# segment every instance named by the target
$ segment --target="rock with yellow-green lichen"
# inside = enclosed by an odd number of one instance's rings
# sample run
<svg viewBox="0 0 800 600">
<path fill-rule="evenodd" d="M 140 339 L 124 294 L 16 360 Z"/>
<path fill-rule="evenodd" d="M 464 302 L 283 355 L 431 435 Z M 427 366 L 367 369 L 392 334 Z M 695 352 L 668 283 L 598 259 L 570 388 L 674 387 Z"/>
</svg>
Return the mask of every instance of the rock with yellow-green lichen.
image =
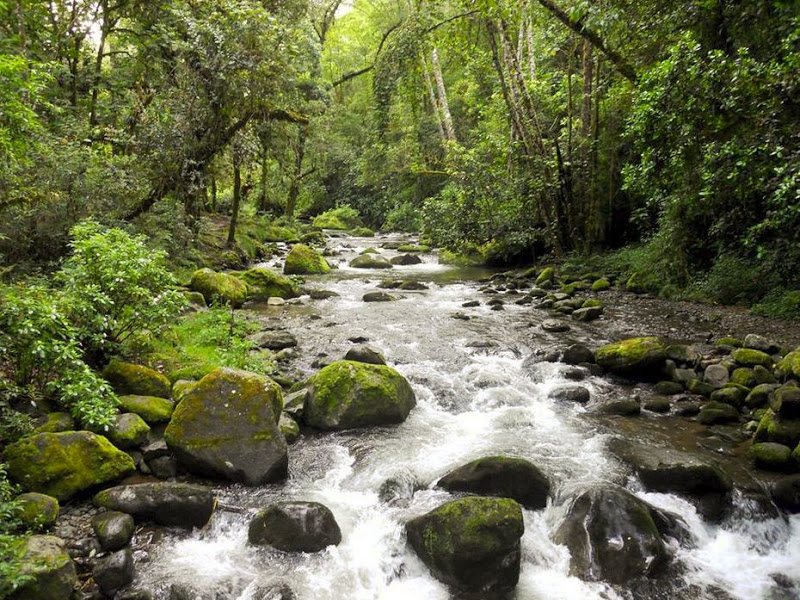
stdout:
<svg viewBox="0 0 800 600">
<path fill-rule="evenodd" d="M 664 363 L 666 356 L 666 347 L 658 337 L 643 337 L 627 339 L 602 346 L 595 351 L 596 362 L 606 370 L 623 375 L 649 374 L 656 370 Z"/>
<path fill-rule="evenodd" d="M 795 466 L 795 462 L 792 453 L 792 449 L 785 445 L 772 442 L 754 443 L 749 450 L 749 454 L 757 467 L 767 470 L 778 471 L 787 471 L 794 470 Z"/>
<path fill-rule="evenodd" d="M 21 510 L 20 519 L 27 528 L 35 530 L 47 529 L 54 525 L 58 517 L 60 508 L 58 500 L 51 496 L 44 494 L 32 492 L 19 495 L 16 499 L 20 506 Z"/>
<path fill-rule="evenodd" d="M 120 361 L 112 361 L 103 371 L 103 376 L 112 386 L 119 395 L 136 395 L 169 398 L 171 385 L 169 381 L 165 376 L 154 370 L 144 366 Z"/>
<path fill-rule="evenodd" d="M 272 243 L 279 242 L 293 243 L 300 241 L 299 233 L 291 229 L 275 225 L 271 225 L 263 231 L 262 238 L 264 242 Z"/>
<path fill-rule="evenodd" d="M 555 271 L 553 267 L 545 267 L 538 276 L 535 281 L 535 285 L 539 286 L 543 286 L 546 284 L 552 284 L 555 278 Z"/>
<path fill-rule="evenodd" d="M 295 244 L 285 259 L 284 273 L 288 275 L 321 274 L 327 273 L 330 269 L 330 267 L 323 256 L 318 252 L 305 244 Z"/>
<path fill-rule="evenodd" d="M 181 402 L 186 393 L 195 385 L 196 381 L 184 380 L 177 380 L 173 385 L 172 390 L 173 400 L 176 405 Z M 211 369 L 209 372 L 213 371 L 215 369 Z"/>
<path fill-rule="evenodd" d="M 765 367 L 771 367 L 773 363 L 772 357 L 764 352 L 758 350 L 747 348 L 740 348 L 733 351 L 732 356 L 736 363 L 745 367 L 753 367 L 757 365 Z"/>
<path fill-rule="evenodd" d="M 284 437 L 289 445 L 299 438 L 300 430 L 298 423 L 287 413 L 283 412 L 281 415 L 279 423 L 279 428 Z"/>
<path fill-rule="evenodd" d="M 288 465 L 287 444 L 278 426 L 283 404 L 282 390 L 278 384 L 264 376 L 235 369 L 221 368 L 206 376 L 189 389 L 177 407 L 165 432 L 165 441 L 180 463 L 193 473 L 203 476 L 227 479 L 247 485 L 260 485 L 286 477 Z"/>
<path fill-rule="evenodd" d="M 105 437 L 86 431 L 79 432 L 47 433 L 30 436 L 6 447 L 4 457 L 10 476 L 28 490 L 47 494 L 63 501 L 77 493 L 98 485 L 118 479 L 133 472 L 135 468 L 131 457 L 114 447 Z"/>
<path fill-rule="evenodd" d="M 362 269 L 392 269 L 394 266 L 388 259 L 380 255 L 372 254 L 362 254 L 354 259 L 349 263 L 351 267 Z"/>
<path fill-rule="evenodd" d="M 785 418 L 770 409 L 766 411 L 759 422 L 754 438 L 754 441 L 758 443 L 767 442 L 772 442 L 785 445 L 793 449 L 800 441 L 800 419 Z"/>
<path fill-rule="evenodd" d="M 191 289 L 202 294 L 208 304 L 228 304 L 235 308 L 242 306 L 247 299 L 248 289 L 247 284 L 236 277 L 225 273 L 216 272 L 207 268 L 194 271 L 190 285 Z"/>
<path fill-rule="evenodd" d="M 254 268 L 239 274 L 238 277 L 247 283 L 249 287 L 249 298 L 259 300 L 267 300 L 272 297 L 278 297 L 286 299 L 298 297 L 299 293 L 299 287 L 297 283 L 291 279 L 264 268 Z"/>
<path fill-rule="evenodd" d="M 143 445 L 147 440 L 150 428 L 144 420 L 139 415 L 132 413 L 124 413 L 117 416 L 114 425 L 108 433 L 108 437 L 116 447 L 127 450 L 137 448 Z"/>
<path fill-rule="evenodd" d="M 9 600 L 68 600 L 73 597 L 74 588 L 78 582 L 75 566 L 66 549 L 65 542 L 57 537 L 40 535 L 36 535 L 19 542 L 22 556 L 22 574 L 30 577 L 30 580 L 8 596 Z"/>
<path fill-rule="evenodd" d="M 776 366 L 776 375 L 781 378 L 792 377 L 800 378 L 800 348 L 788 353 Z"/>
<path fill-rule="evenodd" d="M 409 543 L 436 578 L 460 591 L 484 598 L 500 597 L 513 591 L 518 582 L 521 556 L 520 539 L 524 531 L 523 517 L 520 505 L 514 500 L 505 498 L 470 497 L 449 502 L 407 523 L 406 528 Z"/>
<path fill-rule="evenodd" d="M 606 278 L 602 278 L 593 282 L 591 289 L 594 292 L 604 291 L 610 288 L 611 286 L 610 282 Z"/>
<path fill-rule="evenodd" d="M 154 424 L 163 423 L 169 421 L 173 413 L 173 402 L 165 398 L 147 396 L 129 395 L 127 396 L 120 396 L 119 401 L 121 410 L 138 415 L 148 424 Z"/>
<path fill-rule="evenodd" d="M 305 400 L 303 418 L 309 426 L 326 430 L 337 430 L 394 424 L 404 421 L 416 403 L 414 392 L 406 379 L 391 367 L 350 361 L 337 361 L 324 368 L 310 379 L 309 392 Z"/>
</svg>

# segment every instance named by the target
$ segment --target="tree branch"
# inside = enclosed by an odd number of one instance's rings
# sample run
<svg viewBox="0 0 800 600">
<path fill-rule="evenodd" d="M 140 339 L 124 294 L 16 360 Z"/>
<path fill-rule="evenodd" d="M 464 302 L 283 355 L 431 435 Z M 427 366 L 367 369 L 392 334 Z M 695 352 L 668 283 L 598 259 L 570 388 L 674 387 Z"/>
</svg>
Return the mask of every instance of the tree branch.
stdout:
<svg viewBox="0 0 800 600">
<path fill-rule="evenodd" d="M 552 0 L 537 0 L 541 5 L 549 11 L 566 26 L 574 32 L 588 41 L 606 55 L 606 56 L 618 71 L 627 79 L 634 83 L 639 79 L 633 67 L 627 62 L 623 56 L 613 49 L 608 47 L 605 42 L 598 33 L 590 29 L 584 25 L 581 19 L 573 19 L 561 8 Z"/>
</svg>

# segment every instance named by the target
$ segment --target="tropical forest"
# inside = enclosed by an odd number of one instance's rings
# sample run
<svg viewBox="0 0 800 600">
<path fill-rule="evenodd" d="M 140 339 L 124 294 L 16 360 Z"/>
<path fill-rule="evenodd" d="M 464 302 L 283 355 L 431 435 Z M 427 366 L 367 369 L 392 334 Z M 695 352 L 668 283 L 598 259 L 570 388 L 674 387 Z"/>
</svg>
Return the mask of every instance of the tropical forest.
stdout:
<svg viewBox="0 0 800 600">
<path fill-rule="evenodd" d="M 800 5 L 790 0 L 0 0 L 0 600 L 790 600 L 800 598 Z"/>
</svg>

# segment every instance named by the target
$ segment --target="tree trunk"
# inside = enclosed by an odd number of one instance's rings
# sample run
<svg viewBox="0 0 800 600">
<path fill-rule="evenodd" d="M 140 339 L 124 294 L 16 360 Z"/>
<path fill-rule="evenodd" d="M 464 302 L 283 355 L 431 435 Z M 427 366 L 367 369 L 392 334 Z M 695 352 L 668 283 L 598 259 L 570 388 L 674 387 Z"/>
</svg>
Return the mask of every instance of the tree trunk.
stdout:
<svg viewBox="0 0 800 600">
<path fill-rule="evenodd" d="M 436 48 L 433 48 L 431 55 L 431 61 L 434 78 L 436 82 L 438 91 L 439 101 L 442 113 L 442 120 L 446 136 L 448 141 L 456 142 L 457 141 L 445 86 Z"/>
<path fill-rule="evenodd" d="M 438 102 L 431 78 L 426 59 L 424 54 L 420 54 L 420 59 L 422 67 L 422 72 L 432 109 L 440 136 L 442 140 L 447 140 L 446 136 L 440 110 L 439 109 Z"/>
<path fill-rule="evenodd" d="M 239 148 L 234 146 L 232 153 L 234 177 L 233 202 L 232 211 L 227 241 L 227 248 L 232 248 L 236 245 L 235 235 L 241 201 L 242 190 L 241 179 L 241 158 Z"/>
<path fill-rule="evenodd" d="M 108 33 L 109 25 L 108 4 L 107 0 L 101 0 L 99 7 L 101 14 L 101 34 L 95 61 L 94 75 L 93 79 L 89 125 L 93 127 L 97 125 L 97 106 L 101 77 L 102 63 L 105 50 L 105 45 Z"/>
<path fill-rule="evenodd" d="M 306 148 L 307 130 L 305 125 L 298 125 L 298 142 L 295 148 L 295 167 L 287 199 L 285 215 L 290 219 L 293 219 L 300 190 L 300 186 L 303 176 L 303 162 Z"/>
<path fill-rule="evenodd" d="M 217 185 L 215 171 L 212 167 L 209 173 L 210 178 L 211 192 L 211 212 L 216 214 L 217 210 Z"/>
</svg>

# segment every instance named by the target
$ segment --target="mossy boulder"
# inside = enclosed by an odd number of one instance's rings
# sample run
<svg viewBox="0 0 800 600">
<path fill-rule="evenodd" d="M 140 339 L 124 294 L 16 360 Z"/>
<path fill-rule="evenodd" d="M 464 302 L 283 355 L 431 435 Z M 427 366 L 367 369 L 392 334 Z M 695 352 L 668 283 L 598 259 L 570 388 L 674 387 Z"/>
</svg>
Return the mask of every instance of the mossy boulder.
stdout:
<svg viewBox="0 0 800 600">
<path fill-rule="evenodd" d="M 315 250 L 308 246 L 303 244 L 295 244 L 285 259 L 284 272 L 287 275 L 322 274 L 330 272 L 330 267 L 323 256 Z"/>
<path fill-rule="evenodd" d="M 374 237 L 375 233 L 373 230 L 366 227 L 358 227 L 349 231 L 349 235 L 356 237 Z"/>
<path fill-rule="evenodd" d="M 249 285 L 249 298 L 259 300 L 267 300 L 271 297 L 278 297 L 286 299 L 291 298 L 296 298 L 299 294 L 299 287 L 296 282 L 289 278 L 278 274 L 268 269 L 262 268 L 254 268 L 242 273 L 237 276 Z"/>
<path fill-rule="evenodd" d="M 267 545 L 286 552 L 318 552 L 330 546 L 337 546 L 343 537 L 333 514 L 326 506 L 315 502 L 279 502 L 259 512 L 248 525 L 248 541 L 255 545 Z"/>
<path fill-rule="evenodd" d="M 750 447 L 749 454 L 757 467 L 767 470 L 778 471 L 789 471 L 794 469 L 795 464 L 791 448 L 781 444 L 770 442 L 756 443 Z"/>
<path fill-rule="evenodd" d="M 371 254 L 364 254 L 355 258 L 349 263 L 351 267 L 362 269 L 392 269 L 393 265 L 390 261 L 381 255 Z"/>
<path fill-rule="evenodd" d="M 30 529 L 35 530 L 39 530 L 48 529 L 54 525 L 59 515 L 59 503 L 57 499 L 49 495 L 38 493 L 25 493 L 18 496 L 16 500 L 19 504 L 21 508 L 20 520 Z"/>
<path fill-rule="evenodd" d="M 621 585 L 635 579 L 654 577 L 660 574 L 668 563 L 669 554 L 657 522 L 660 521 L 660 513 L 647 503 L 639 499 L 623 488 L 615 486 L 603 486 L 582 493 L 571 501 L 565 519 L 556 532 L 555 541 L 568 547 L 571 555 L 570 573 L 584 580 L 604 582 Z"/>
<path fill-rule="evenodd" d="M 280 386 L 269 378 L 260 375 L 233 369 L 221 368 L 206 376 L 188 391 L 176 409 L 165 433 L 164 439 L 181 464 L 197 475 L 227 479 L 247 485 L 260 485 L 286 477 L 288 465 L 287 444 L 278 427 L 279 420 L 283 406 L 283 398 Z"/>
<path fill-rule="evenodd" d="M 56 433 L 75 430 L 75 422 L 70 414 L 62 412 L 55 412 L 46 415 L 44 422 L 34 429 L 34 433 Z"/>
<path fill-rule="evenodd" d="M 621 416 L 635 416 L 640 414 L 641 410 L 641 401 L 635 398 L 626 398 L 628 399 L 607 400 L 595 406 L 595 410 L 601 414 Z"/>
<path fill-rule="evenodd" d="M 284 412 L 281 415 L 279 422 L 279 429 L 289 445 L 290 444 L 297 440 L 300 434 L 300 429 L 298 423 L 290 415 Z"/>
<path fill-rule="evenodd" d="M 173 396 L 173 400 L 176 406 L 182 401 L 188 391 L 195 385 L 196 381 L 182 380 L 177 380 L 173 385 L 172 392 Z M 210 372 L 216 369 L 211 369 Z"/>
<path fill-rule="evenodd" d="M 300 241 L 300 237 L 296 231 L 288 228 L 275 225 L 269 225 L 263 232 L 261 236 L 262 241 L 269 243 L 285 242 L 286 243 L 294 243 Z"/>
<path fill-rule="evenodd" d="M 772 442 L 785 445 L 793 449 L 800 441 L 800 419 L 791 419 L 782 417 L 771 410 L 767 410 L 762 417 L 756 430 L 754 438 L 755 443 Z"/>
<path fill-rule="evenodd" d="M 756 380 L 755 373 L 752 369 L 745 367 L 741 367 L 734 370 L 730 378 L 731 382 L 745 387 L 751 389 L 756 385 Z"/>
<path fill-rule="evenodd" d="M 112 361 L 103 371 L 103 376 L 112 386 L 119 395 L 137 395 L 164 398 L 170 398 L 171 385 L 169 379 L 153 369 L 140 365 L 119 361 Z"/>
<path fill-rule="evenodd" d="M 310 379 L 309 391 L 304 403 L 304 420 L 310 426 L 325 430 L 337 430 L 394 424 L 404 421 L 416 403 L 414 392 L 406 379 L 392 368 L 381 365 L 368 364 L 352 361 L 337 361 L 324 368 Z"/>
<path fill-rule="evenodd" d="M 95 505 L 111 511 L 116 511 L 132 515 L 137 522 L 154 522 L 162 525 L 188 528 L 204 526 L 210 519 L 216 505 L 216 498 L 210 488 L 193 484 L 161 482 L 119 486 L 100 491 L 93 499 Z"/>
<path fill-rule="evenodd" d="M 516 501 L 504 498 L 470 497 L 449 502 L 422 516 L 413 519 L 406 524 L 408 542 L 436 578 L 457 590 L 488 598 L 513 591 L 518 581 L 521 557 L 520 539 L 524 531 L 524 526 L 521 507 Z"/>
<path fill-rule="evenodd" d="M 549 480 L 540 469 L 525 459 L 500 456 L 489 456 L 472 461 L 450 472 L 440 479 L 438 486 L 453 492 L 467 492 L 480 495 L 503 497 L 513 499 L 529 509 L 540 509 L 545 507 L 549 496 L 551 486 Z"/>
<path fill-rule="evenodd" d="M 134 413 L 124 413 L 117 416 L 114 425 L 108 433 L 109 438 L 116 447 L 127 450 L 137 448 L 143 445 L 147 440 L 150 428 L 144 420 L 138 415 Z"/>
<path fill-rule="evenodd" d="M 535 286 L 542 286 L 546 284 L 552 285 L 555 279 L 555 269 L 552 267 L 545 267 L 537 277 L 535 281 Z"/>
<path fill-rule="evenodd" d="M 718 339 L 715 343 L 716 347 L 727 348 L 741 348 L 744 344 L 742 340 L 737 338 L 731 337 L 723 337 Z"/>
<path fill-rule="evenodd" d="M 730 386 L 730 384 L 726 384 L 725 386 L 712 392 L 710 397 L 711 401 L 728 404 L 737 408 L 738 409 L 742 407 L 749 390 L 734 386 Z"/>
<path fill-rule="evenodd" d="M 235 308 L 241 307 L 247 299 L 248 293 L 248 285 L 236 277 L 225 273 L 216 272 L 207 268 L 194 271 L 190 285 L 191 289 L 202 294 L 208 304 L 227 304 Z"/>
<path fill-rule="evenodd" d="M 78 432 L 46 433 L 30 436 L 6 447 L 4 457 L 10 476 L 28 490 L 46 494 L 63 501 L 77 493 L 98 485 L 113 481 L 131 473 L 135 470 L 133 459 L 113 446 L 105 437 L 86 431 Z"/>
<path fill-rule="evenodd" d="M 740 348 L 733 351 L 732 356 L 736 363 L 745 367 L 754 367 L 758 365 L 765 367 L 770 367 L 773 365 L 773 361 L 770 355 L 758 350 L 747 348 Z"/>
<path fill-rule="evenodd" d="M 601 278 L 593 282 L 591 289 L 594 292 L 598 292 L 607 290 L 611 287 L 611 283 L 605 278 Z"/>
<path fill-rule="evenodd" d="M 752 409 L 763 407 L 771 400 L 776 389 L 778 389 L 778 384 L 759 384 L 752 389 L 745 400 L 745 405 Z"/>
<path fill-rule="evenodd" d="M 782 378 L 789 377 L 794 377 L 800 379 L 800 349 L 793 350 L 795 351 L 790 352 L 782 359 L 778 363 L 775 371 L 778 376 Z"/>
<path fill-rule="evenodd" d="M 658 369 L 664 362 L 666 358 L 666 346 L 658 337 L 644 337 L 627 339 L 602 346 L 595 351 L 595 358 L 597 363 L 606 370 L 623 375 L 641 374 L 646 375 Z"/>
<path fill-rule="evenodd" d="M 78 581 L 75 566 L 66 549 L 65 542 L 59 538 L 51 536 L 35 535 L 24 540 L 21 550 L 23 558 L 22 573 L 31 577 L 31 581 L 25 584 L 10 595 L 8 600 L 70 600 L 73 596 L 73 591 Z"/>
<path fill-rule="evenodd" d="M 794 386 L 786 385 L 775 391 L 770 403 L 772 410 L 783 418 L 788 419 L 796 419 L 800 418 L 800 388 Z"/>
<path fill-rule="evenodd" d="M 200 362 L 183 366 L 169 372 L 167 377 L 173 385 L 178 381 L 182 380 L 191 381 L 198 381 L 210 373 L 219 368 L 218 364 L 207 362 Z M 173 399 L 174 397 L 174 389 L 173 391 Z"/>
<path fill-rule="evenodd" d="M 119 397 L 120 409 L 138 415 L 148 424 L 156 424 L 170 421 L 174 409 L 172 401 L 164 398 L 150 396 L 130 395 Z"/>
<path fill-rule="evenodd" d="M 701 409 L 696 418 L 698 422 L 704 425 L 709 425 L 732 422 L 738 421 L 739 417 L 739 411 L 733 405 L 723 402 L 713 401 L 704 404 Z"/>
</svg>

